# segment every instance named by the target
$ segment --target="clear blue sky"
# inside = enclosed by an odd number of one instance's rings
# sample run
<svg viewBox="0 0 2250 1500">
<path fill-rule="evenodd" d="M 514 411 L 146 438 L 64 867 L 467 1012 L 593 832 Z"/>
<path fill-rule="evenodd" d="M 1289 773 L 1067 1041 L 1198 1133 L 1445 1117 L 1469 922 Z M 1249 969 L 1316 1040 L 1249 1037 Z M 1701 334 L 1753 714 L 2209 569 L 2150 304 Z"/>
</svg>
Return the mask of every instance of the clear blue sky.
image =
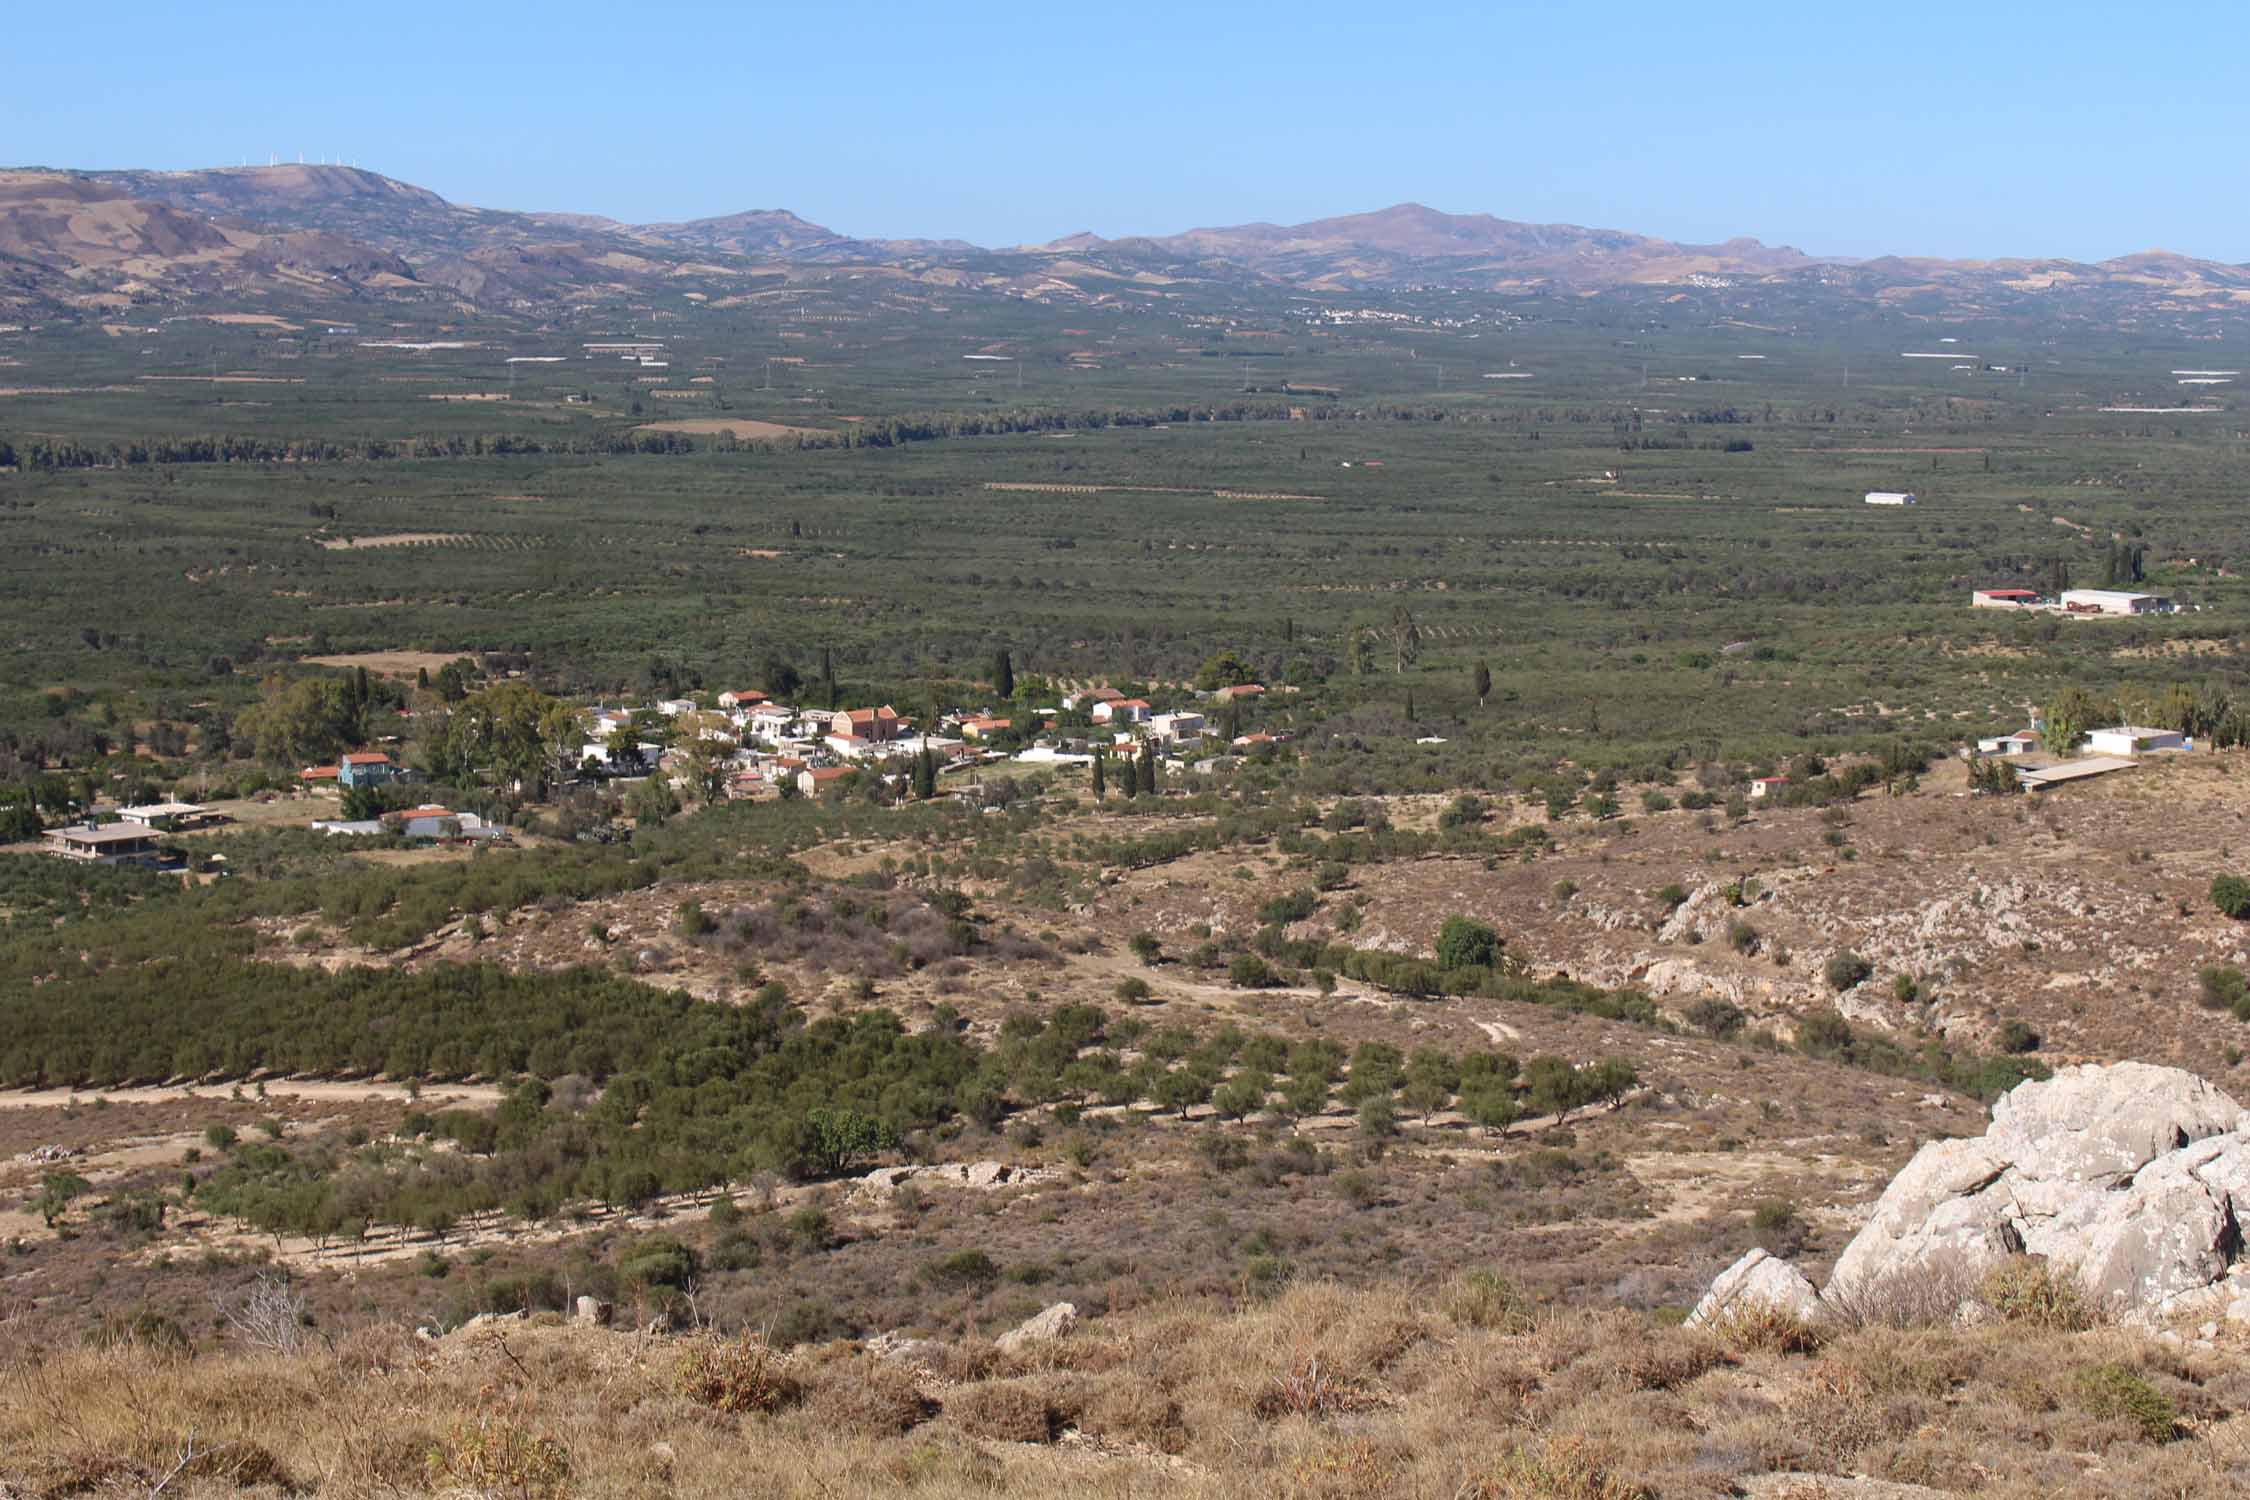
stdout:
<svg viewBox="0 0 2250 1500">
<path fill-rule="evenodd" d="M 1743 233 L 1824 253 L 2113 255 L 2154 246 L 2250 262 L 2250 204 L 2239 164 L 2240 109 L 2250 81 L 2250 8 L 2193 1 L 2165 6 L 1899 0 L 1885 4 L 1470 3 L 1017 5 L 719 4 L 182 5 L 176 0 L 18 6 L 7 21 L 0 154 L 10 164 L 170 168 L 335 154 L 471 204 L 594 212 L 639 222 L 783 206 L 845 233 L 1020 243 L 1087 229 L 1110 235 L 1264 219 L 1286 222 L 1416 200 L 1452 211 L 1582 223 L 1702 241 Z"/>
</svg>

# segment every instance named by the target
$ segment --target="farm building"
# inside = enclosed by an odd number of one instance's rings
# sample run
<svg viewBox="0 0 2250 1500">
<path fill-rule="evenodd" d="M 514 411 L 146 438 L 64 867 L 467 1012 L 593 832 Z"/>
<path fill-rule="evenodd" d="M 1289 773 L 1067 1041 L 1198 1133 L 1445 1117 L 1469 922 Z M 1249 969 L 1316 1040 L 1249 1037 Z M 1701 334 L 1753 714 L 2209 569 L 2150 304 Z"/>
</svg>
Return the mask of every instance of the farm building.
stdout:
<svg viewBox="0 0 2250 1500">
<path fill-rule="evenodd" d="M 765 704 L 768 700 L 768 695 L 762 692 L 751 690 L 730 690 L 719 695 L 717 699 L 718 706 L 724 709 L 750 709 Z"/>
<path fill-rule="evenodd" d="M 2124 616 L 2172 612 L 2175 607 L 2171 600 L 2162 596 L 2132 592 L 2098 589 L 2076 589 L 2063 591 L 2059 601 L 2064 611 L 2074 614 L 2090 614 Z"/>
<path fill-rule="evenodd" d="M 960 722 L 960 732 L 965 739 L 981 740 L 1013 728 L 1013 719 L 996 717 L 969 717 Z"/>
<path fill-rule="evenodd" d="M 1979 739 L 1976 749 L 1979 753 L 1991 755 L 2014 755 L 2034 752 L 2040 747 L 2041 737 L 2037 730 L 2025 729 L 2008 735 Z"/>
<path fill-rule="evenodd" d="M 2034 590 L 2021 588 L 1976 589 L 1972 593 L 1972 606 L 1979 608 L 2032 608 L 2044 603 L 2043 596 Z"/>
<path fill-rule="evenodd" d="M 2131 760 L 2110 756 L 2086 756 L 2046 767 L 2018 771 L 2018 782 L 2028 791 L 2035 791 L 2066 782 L 2084 779 L 2134 767 L 2137 763 Z"/>
<path fill-rule="evenodd" d="M 1143 723 L 1150 718 L 1152 707 L 1145 699 L 1120 699 L 1097 702 L 1090 711 L 1090 716 L 1095 723 Z"/>
<path fill-rule="evenodd" d="M 1917 504 L 1917 497 L 1910 492 L 1870 491 L 1865 494 L 1864 501 L 1867 505 L 1884 506 L 1912 506 Z"/>
<path fill-rule="evenodd" d="M 1777 775 L 1753 779 L 1747 795 L 1753 800 L 1762 799 L 1778 794 L 1788 782 L 1787 776 Z"/>
<path fill-rule="evenodd" d="M 2119 756 L 2152 751 L 2181 750 L 2192 748 L 2189 739 L 2181 732 L 2142 726 L 2123 725 L 2094 730 L 2087 735 L 2086 746 L 2094 754 Z"/>
</svg>

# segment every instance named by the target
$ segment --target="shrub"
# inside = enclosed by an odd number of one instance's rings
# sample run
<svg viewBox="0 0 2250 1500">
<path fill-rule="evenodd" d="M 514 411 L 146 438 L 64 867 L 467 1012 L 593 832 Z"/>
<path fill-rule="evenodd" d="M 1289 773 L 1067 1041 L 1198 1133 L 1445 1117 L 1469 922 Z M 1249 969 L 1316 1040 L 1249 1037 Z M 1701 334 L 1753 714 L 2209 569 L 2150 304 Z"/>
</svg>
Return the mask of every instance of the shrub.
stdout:
<svg viewBox="0 0 2250 1500">
<path fill-rule="evenodd" d="M 2238 920 L 2250 916 L 2250 882 L 2232 874 L 2215 877 L 2208 892 L 2213 905 L 2225 916 Z"/>
<path fill-rule="evenodd" d="M 1503 942 L 1493 927 L 1465 916 L 1455 915 L 1447 918 L 1441 926 L 1436 943 L 1436 955 L 1439 966 L 1446 970 L 1489 968 L 1498 962 Z"/>
<path fill-rule="evenodd" d="M 1755 927 L 1745 921 L 1737 919 L 1730 921 L 1727 932 L 1728 946 L 1737 953 L 1747 956 L 1755 953 L 1760 945 L 1760 936 Z"/>
<path fill-rule="evenodd" d="M 2006 1321 L 2026 1323 L 2046 1331 L 2075 1332 L 2091 1327 L 2095 1319 L 2075 1276 L 2058 1272 L 2044 1259 L 2027 1256 L 2012 1257 L 1986 1274 L 1980 1290 L 1983 1302 Z"/>
<path fill-rule="evenodd" d="M 2004 1022 L 1995 1033 L 1994 1046 L 2005 1054 L 2019 1055 L 2037 1051 L 2041 1044 L 2041 1036 L 2031 1027 L 2019 1019 L 2011 1019 Z"/>
<path fill-rule="evenodd" d="M 1480 1269 L 1464 1273 L 1447 1288 L 1441 1300 L 1442 1310 L 1456 1322 L 1469 1327 L 1513 1335 L 1531 1332 L 1535 1325 L 1535 1304 L 1516 1282 L 1498 1271 Z"/>
<path fill-rule="evenodd" d="M 1873 972 L 1872 966 L 1864 957 L 1849 951 L 1839 951 L 1828 959 L 1823 970 L 1824 977 L 1831 988 L 1839 992 L 1849 989 L 1866 980 Z"/>
<path fill-rule="evenodd" d="M 1311 889 L 1302 889 L 1265 901 L 1258 909 L 1258 918 L 1262 924 L 1271 925 L 1284 924 L 1310 917 L 1318 909 L 1318 894 Z"/>
<path fill-rule="evenodd" d="M 946 1289 L 985 1288 L 999 1280 L 999 1267 L 985 1251 L 967 1248 L 925 1265 L 922 1275 L 925 1282 L 934 1287 Z"/>
<path fill-rule="evenodd" d="M 2164 1443 L 2172 1441 L 2180 1432 L 2178 1413 L 2171 1400 L 2134 1372 L 2118 1364 L 2107 1364 L 2079 1371 L 2073 1383 L 2085 1410 L 2095 1417 L 2121 1419 L 2136 1428 L 2147 1442 Z"/>
<path fill-rule="evenodd" d="M 1459 1491 L 1464 1500 L 1644 1500 L 1651 1492 L 1639 1484 L 1611 1471 L 1605 1459 L 1587 1438 L 1566 1435 L 1510 1448 L 1489 1477 L 1474 1480 Z"/>
<path fill-rule="evenodd" d="M 1144 931 L 1133 934 L 1129 941 L 1129 948 L 1144 965 L 1153 967 L 1162 960 L 1162 942 L 1152 933 Z"/>
<path fill-rule="evenodd" d="M 496 1412 L 457 1420 L 431 1452 L 426 1463 L 430 1482 L 482 1494 L 505 1494 L 527 1500 L 566 1494 L 569 1489 L 570 1461 L 568 1448 L 558 1439 L 529 1431 Z"/>
<path fill-rule="evenodd" d="M 1807 1235 L 1807 1226 L 1793 1205 L 1785 1200 L 1768 1200 L 1757 1205 L 1752 1214 L 1752 1227 L 1758 1238 L 1757 1243 L 1770 1254 L 1785 1257 L 1793 1255 L 1803 1246 Z"/>
<path fill-rule="evenodd" d="M 914 1375 L 882 1360 L 861 1358 L 824 1373 L 810 1395 L 809 1410 L 818 1431 L 868 1437 L 898 1436 L 925 1421 L 937 1411 L 936 1404 L 922 1395 Z"/>
<path fill-rule="evenodd" d="M 1153 997 L 1152 987 L 1145 980 L 1135 976 L 1129 976 L 1119 982 L 1114 991 L 1115 997 L 1123 1003 L 1136 1005 L 1150 1003 Z"/>
<path fill-rule="evenodd" d="M 1690 1025 L 1712 1037 L 1722 1039 L 1738 1034 L 1747 1023 L 1747 1016 L 1740 1008 L 1729 1002 L 1714 998 L 1709 998 L 1694 1003 L 1683 1014 Z"/>
<path fill-rule="evenodd" d="M 763 1343 L 746 1337 L 728 1340 L 706 1337 L 693 1342 L 676 1367 L 674 1384 L 679 1394 L 701 1405 L 729 1413 L 772 1413 L 797 1403 L 803 1397 L 803 1387 L 787 1367 L 787 1360 Z"/>
<path fill-rule="evenodd" d="M 985 1382 L 965 1387 L 949 1395 L 944 1404 L 944 1414 L 967 1435 L 992 1441 L 1047 1443 L 1058 1434 L 1065 1418 L 1041 1387 L 1027 1380 Z"/>
<path fill-rule="evenodd" d="M 1276 983 L 1273 972 L 1265 960 L 1255 953 L 1245 952 L 1236 955 L 1228 965 L 1228 976 L 1230 984 L 1238 988 L 1267 988 Z"/>
<path fill-rule="evenodd" d="M 1662 887 L 1653 893 L 1653 898 L 1666 914 L 1670 914 L 1689 899 L 1689 894 L 1680 884 L 1672 883 Z"/>
<path fill-rule="evenodd" d="M 694 1274 L 697 1265 L 694 1253 L 679 1241 L 669 1236 L 655 1235 L 644 1239 L 625 1253 L 618 1263 L 619 1276 L 629 1284 L 643 1288 L 664 1287 L 683 1288 Z"/>
<path fill-rule="evenodd" d="M 2199 1000 L 2206 1008 L 2239 1010 L 2250 989 L 2241 970 L 2230 965 L 2210 964 L 2198 970 Z"/>
</svg>

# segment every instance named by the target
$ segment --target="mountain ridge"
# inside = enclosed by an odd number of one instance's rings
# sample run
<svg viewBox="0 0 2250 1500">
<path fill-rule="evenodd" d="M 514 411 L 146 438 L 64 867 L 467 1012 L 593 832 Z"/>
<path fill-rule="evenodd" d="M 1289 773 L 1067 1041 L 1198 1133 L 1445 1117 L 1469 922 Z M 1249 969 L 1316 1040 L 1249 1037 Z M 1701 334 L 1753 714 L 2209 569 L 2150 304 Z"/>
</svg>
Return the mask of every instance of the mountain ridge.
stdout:
<svg viewBox="0 0 2250 1500">
<path fill-rule="evenodd" d="M 81 309 L 245 290 L 437 300 L 526 312 L 692 278 L 737 278 L 757 268 L 886 267 L 893 273 L 1025 297 L 1098 299 L 1097 281 L 1235 283 L 1316 293 L 1446 290 L 1591 294 L 1670 288 L 1795 287 L 1809 279 L 1836 296 L 1937 299 L 1974 307 L 2020 298 L 2110 295 L 2140 305 L 2223 306 L 2250 301 L 2250 268 L 2154 248 L 2096 263 L 2038 256 L 1966 260 L 1898 254 L 1869 257 L 1818 256 L 1744 235 L 1713 243 L 1675 241 L 1631 231 L 1446 212 L 1415 201 L 1285 225 L 1262 221 L 1111 238 L 1084 231 L 1039 244 L 987 248 L 952 239 L 867 239 L 845 235 L 781 207 L 638 225 L 587 212 L 494 210 L 454 203 L 428 189 L 355 166 L 281 164 L 181 171 L 0 169 L 0 298 L 6 305 Z"/>
</svg>

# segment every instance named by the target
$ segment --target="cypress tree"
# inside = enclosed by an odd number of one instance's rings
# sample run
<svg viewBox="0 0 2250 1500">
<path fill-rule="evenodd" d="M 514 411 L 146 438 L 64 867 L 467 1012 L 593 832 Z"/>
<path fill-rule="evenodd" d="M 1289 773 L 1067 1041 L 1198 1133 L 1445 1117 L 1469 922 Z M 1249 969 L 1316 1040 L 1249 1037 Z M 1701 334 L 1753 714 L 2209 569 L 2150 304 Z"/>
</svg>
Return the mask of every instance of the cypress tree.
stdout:
<svg viewBox="0 0 2250 1500">
<path fill-rule="evenodd" d="M 838 706 L 838 689 L 833 669 L 831 648 L 824 644 L 821 649 L 821 674 L 826 700 L 826 706 L 832 710 Z"/>
<path fill-rule="evenodd" d="M 1491 676 L 1488 664 L 1480 659 L 1475 667 L 1474 678 L 1475 696 L 1480 707 L 1484 706 L 1491 690 Z"/>
<path fill-rule="evenodd" d="M 1144 791 L 1151 796 L 1160 792 L 1160 780 L 1158 764 L 1153 742 L 1144 743 L 1141 760 L 1141 779 Z"/>
<path fill-rule="evenodd" d="M 1141 792 L 1138 774 L 1138 763 L 1131 753 L 1121 757 L 1121 793 L 1124 798 L 1129 799 L 1137 798 Z"/>
<path fill-rule="evenodd" d="M 1091 765 L 1091 790 L 1097 801 L 1104 799 L 1106 792 L 1106 755 L 1097 747 Z"/>
<path fill-rule="evenodd" d="M 992 674 L 996 695 L 1002 699 L 1013 698 L 1015 689 L 1015 681 L 1010 650 L 1004 647 L 995 652 Z"/>
</svg>

